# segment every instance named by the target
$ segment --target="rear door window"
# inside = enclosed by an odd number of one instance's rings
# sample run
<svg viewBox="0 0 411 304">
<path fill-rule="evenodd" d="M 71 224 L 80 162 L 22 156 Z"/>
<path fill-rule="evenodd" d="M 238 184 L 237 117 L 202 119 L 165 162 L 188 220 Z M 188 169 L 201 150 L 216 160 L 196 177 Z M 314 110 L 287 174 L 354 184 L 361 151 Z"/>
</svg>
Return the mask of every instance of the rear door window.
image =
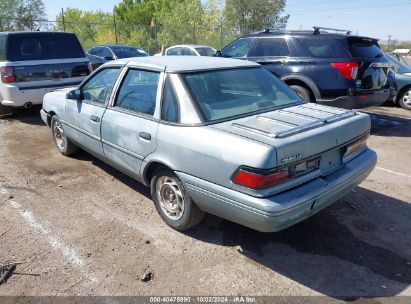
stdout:
<svg viewBox="0 0 411 304">
<path fill-rule="evenodd" d="M 182 48 L 180 47 L 177 47 L 173 48 L 169 50 L 168 50 L 166 55 L 173 56 L 177 56 L 182 55 Z"/>
<path fill-rule="evenodd" d="M 289 56 L 290 52 L 285 39 L 281 38 L 262 38 L 257 40 L 254 48 L 252 54 L 253 57 L 259 57 L 280 56 Z"/>
<path fill-rule="evenodd" d="M 341 49 L 341 46 L 336 39 L 324 38 L 300 38 L 296 40 L 303 46 L 303 48 L 307 51 L 310 56 L 317 58 L 341 58 L 345 57 Z"/>
<path fill-rule="evenodd" d="M 84 57 L 84 52 L 77 38 L 74 34 L 58 33 L 29 33 L 25 34 L 12 34 L 9 36 L 8 51 L 8 56 L 10 61 L 45 60 L 52 59 L 80 58 Z"/>
<path fill-rule="evenodd" d="M 135 112 L 142 113 L 149 115 L 153 115 L 154 113 L 156 102 L 157 91 L 159 80 L 159 73 L 155 72 L 140 70 L 129 70 L 120 88 L 117 98 L 115 106 L 124 109 Z"/>
<path fill-rule="evenodd" d="M 351 53 L 353 57 L 368 58 L 375 58 L 383 56 L 382 52 L 378 45 L 372 40 L 364 39 L 351 39 L 353 40 L 349 40 L 350 48 L 350 53 Z"/>
</svg>

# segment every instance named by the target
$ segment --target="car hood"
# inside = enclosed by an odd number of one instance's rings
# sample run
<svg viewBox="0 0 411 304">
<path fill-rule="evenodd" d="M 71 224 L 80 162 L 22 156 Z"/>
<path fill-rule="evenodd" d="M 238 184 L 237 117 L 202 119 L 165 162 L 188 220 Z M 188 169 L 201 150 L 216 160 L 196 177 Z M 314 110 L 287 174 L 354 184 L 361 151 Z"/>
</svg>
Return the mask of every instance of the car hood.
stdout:
<svg viewBox="0 0 411 304">
<path fill-rule="evenodd" d="M 357 137 L 369 132 L 371 124 L 369 116 L 355 111 L 320 105 L 309 103 L 299 105 L 222 123 L 213 126 L 214 128 L 264 143 L 275 147 L 277 155 L 277 165 L 281 165 L 289 162 L 319 154 L 348 142 Z"/>
</svg>

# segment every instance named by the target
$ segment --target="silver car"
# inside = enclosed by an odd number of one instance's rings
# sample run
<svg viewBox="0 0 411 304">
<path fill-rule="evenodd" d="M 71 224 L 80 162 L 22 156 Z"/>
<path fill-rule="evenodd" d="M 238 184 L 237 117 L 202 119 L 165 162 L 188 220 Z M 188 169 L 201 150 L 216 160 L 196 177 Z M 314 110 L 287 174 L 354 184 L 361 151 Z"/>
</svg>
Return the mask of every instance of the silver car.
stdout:
<svg viewBox="0 0 411 304">
<path fill-rule="evenodd" d="M 279 231 L 309 217 L 343 197 L 369 175 L 376 163 L 376 153 L 367 147 L 366 142 L 370 129 L 370 119 L 368 115 L 353 111 L 303 102 L 290 88 L 256 63 L 239 60 L 218 58 L 170 57 L 165 56 L 113 61 L 102 66 L 77 88 L 56 91 L 45 95 L 41 117 L 51 128 L 53 140 L 59 152 L 64 155 L 72 155 L 80 147 L 151 188 L 152 198 L 159 213 L 165 222 L 174 229 L 183 230 L 198 224 L 207 212 L 263 232 Z"/>
</svg>

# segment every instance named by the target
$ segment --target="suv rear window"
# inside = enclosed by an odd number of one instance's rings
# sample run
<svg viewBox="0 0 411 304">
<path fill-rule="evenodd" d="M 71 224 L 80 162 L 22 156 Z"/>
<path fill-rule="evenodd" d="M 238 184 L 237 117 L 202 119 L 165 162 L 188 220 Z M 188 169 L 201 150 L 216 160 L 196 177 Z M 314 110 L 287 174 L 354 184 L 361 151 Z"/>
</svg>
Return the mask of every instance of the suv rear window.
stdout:
<svg viewBox="0 0 411 304">
<path fill-rule="evenodd" d="M 29 33 L 25 34 L 13 34 L 9 35 L 7 56 L 9 61 L 15 61 L 40 60 L 53 59 L 80 58 L 85 56 L 82 48 L 77 38 L 74 34 L 60 33 Z"/>
<path fill-rule="evenodd" d="M 318 58 L 339 58 L 348 57 L 341 54 L 341 46 L 339 42 L 335 39 L 325 38 L 300 38 L 296 40 L 304 47 L 304 49 L 308 52 L 310 56 Z"/>
<path fill-rule="evenodd" d="M 350 51 L 353 57 L 370 58 L 374 58 L 383 56 L 381 50 L 378 45 L 374 40 L 368 39 L 350 39 L 349 41 L 350 47 Z"/>
</svg>

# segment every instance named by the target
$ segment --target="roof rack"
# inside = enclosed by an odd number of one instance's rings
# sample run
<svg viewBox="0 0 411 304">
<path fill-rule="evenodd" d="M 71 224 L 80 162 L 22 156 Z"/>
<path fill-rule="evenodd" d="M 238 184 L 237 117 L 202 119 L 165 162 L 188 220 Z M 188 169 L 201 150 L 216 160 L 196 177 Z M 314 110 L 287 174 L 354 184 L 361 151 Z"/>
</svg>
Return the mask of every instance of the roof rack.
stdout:
<svg viewBox="0 0 411 304">
<path fill-rule="evenodd" d="M 329 28 L 323 27 L 313 26 L 314 32 L 314 34 L 320 34 L 321 30 L 330 31 L 332 31 L 344 33 L 348 35 L 349 35 L 353 32 L 350 30 L 339 29 Z"/>
</svg>

